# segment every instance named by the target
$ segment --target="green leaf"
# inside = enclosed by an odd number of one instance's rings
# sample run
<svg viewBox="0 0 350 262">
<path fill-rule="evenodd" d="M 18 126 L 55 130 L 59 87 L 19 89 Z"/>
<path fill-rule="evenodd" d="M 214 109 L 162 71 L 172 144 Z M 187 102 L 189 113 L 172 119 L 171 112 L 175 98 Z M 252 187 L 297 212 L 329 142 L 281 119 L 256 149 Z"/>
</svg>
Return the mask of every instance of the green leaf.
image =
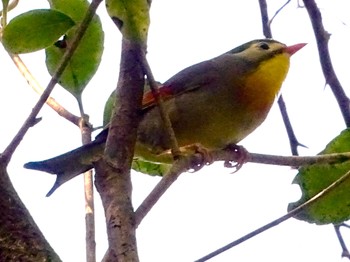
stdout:
<svg viewBox="0 0 350 262">
<path fill-rule="evenodd" d="M 56 41 L 76 23 L 68 16 L 58 11 L 52 10 L 40 9 L 38 10 L 34 10 L 21 14 L 10 21 L 8 25 L 4 28 L 2 40 L 3 44 L 8 51 L 12 53 L 25 53 L 37 51 L 51 45 Z"/>
<path fill-rule="evenodd" d="M 162 163 L 155 163 L 146 161 L 139 159 L 134 159 L 132 163 L 132 167 L 131 168 L 136 171 L 149 175 L 154 176 L 162 176 L 170 169 L 171 165 Z"/>
<path fill-rule="evenodd" d="M 150 0 L 135 0 L 131 1 L 119 0 L 106 0 L 106 6 L 108 13 L 117 26 L 122 33 L 124 37 L 128 39 L 139 43 L 146 44 L 147 40 L 148 30 L 150 22 L 149 16 Z"/>
<path fill-rule="evenodd" d="M 132 169 L 139 172 L 150 175 L 155 176 L 162 176 L 168 171 L 171 166 L 172 165 L 161 163 L 156 163 L 150 162 L 135 158 L 133 161 L 132 165 Z M 104 108 L 103 119 L 103 126 L 107 126 L 110 120 L 111 116 L 114 106 L 114 102 L 116 98 L 115 94 L 115 90 L 114 90 L 109 97 L 106 103 Z M 144 89 L 145 92 L 149 91 L 150 87 L 148 83 L 146 81 Z"/>
<path fill-rule="evenodd" d="M 104 35 L 101 22 L 98 16 L 95 16 L 88 28 L 79 45 L 79 46 L 73 55 L 67 67 L 58 82 L 68 91 L 79 100 L 80 100 L 83 91 L 97 70 L 100 63 L 103 51 L 103 45 Z M 76 32 L 78 25 L 69 31 L 61 41 L 56 42 L 56 44 L 46 49 L 46 63 L 48 70 L 51 75 L 54 73 L 66 50 L 67 46 L 69 46 Z M 80 0 L 55 0 L 50 2 L 50 4 L 53 9 L 57 9 L 73 18 L 74 21 L 78 24 L 81 22 L 89 6 L 89 2 Z"/>
<path fill-rule="evenodd" d="M 109 122 L 111 117 L 112 111 L 114 107 L 114 100 L 116 99 L 115 94 L 115 90 L 113 90 L 113 91 L 110 95 L 106 103 L 105 104 L 103 116 L 103 126 L 106 126 Z M 149 92 L 150 90 L 150 86 L 147 80 L 145 82 L 144 89 L 144 93 Z M 156 81 L 157 85 L 161 85 L 161 82 Z"/>
<path fill-rule="evenodd" d="M 113 90 L 113 91 L 110 95 L 106 103 L 105 104 L 103 115 L 103 126 L 105 126 L 110 122 L 112 111 L 113 113 L 114 106 L 114 102 L 116 97 L 115 96 L 115 90 Z"/>
<path fill-rule="evenodd" d="M 331 223 L 336 224 L 343 222 L 350 219 L 350 179 L 347 180 L 312 204 L 296 215 L 296 219 L 304 220 L 311 223 L 322 224 L 327 224 Z M 301 167 L 293 182 L 294 183 L 299 185 L 302 191 L 302 196 L 300 200 L 294 203 L 290 203 L 287 210 L 291 210 L 308 200 L 326 188 L 350 170 L 350 161 L 343 161 L 345 162 L 334 164 L 317 164 Z M 350 129 L 346 129 L 338 136 L 332 140 L 320 154 L 339 153 L 350 152 Z"/>
<path fill-rule="evenodd" d="M 132 165 L 132 169 L 139 172 L 150 175 L 155 176 L 162 176 L 169 170 L 170 166 L 170 165 L 162 163 L 155 163 L 146 161 L 139 159 L 134 159 Z M 114 107 L 115 93 L 115 89 L 111 94 L 106 103 L 104 108 L 103 121 L 103 126 L 107 126 L 110 120 L 111 116 Z M 145 90 L 149 89 L 149 87 L 146 83 Z"/>
</svg>

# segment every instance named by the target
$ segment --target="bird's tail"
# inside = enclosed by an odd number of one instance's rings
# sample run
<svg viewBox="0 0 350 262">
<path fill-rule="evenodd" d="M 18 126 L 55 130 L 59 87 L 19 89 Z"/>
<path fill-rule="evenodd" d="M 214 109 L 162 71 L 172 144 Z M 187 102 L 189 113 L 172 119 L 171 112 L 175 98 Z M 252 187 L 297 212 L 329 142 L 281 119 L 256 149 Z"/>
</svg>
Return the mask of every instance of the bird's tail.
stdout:
<svg viewBox="0 0 350 262">
<path fill-rule="evenodd" d="M 55 183 L 51 189 L 46 196 L 50 196 L 59 186 L 78 175 L 87 171 L 93 167 L 93 162 L 97 161 L 101 157 L 103 153 L 105 142 L 96 140 L 95 141 L 63 154 L 50 159 L 45 160 L 36 162 L 29 162 L 24 165 L 25 168 L 30 169 L 44 171 L 52 174 L 56 174 L 57 176 Z"/>
</svg>

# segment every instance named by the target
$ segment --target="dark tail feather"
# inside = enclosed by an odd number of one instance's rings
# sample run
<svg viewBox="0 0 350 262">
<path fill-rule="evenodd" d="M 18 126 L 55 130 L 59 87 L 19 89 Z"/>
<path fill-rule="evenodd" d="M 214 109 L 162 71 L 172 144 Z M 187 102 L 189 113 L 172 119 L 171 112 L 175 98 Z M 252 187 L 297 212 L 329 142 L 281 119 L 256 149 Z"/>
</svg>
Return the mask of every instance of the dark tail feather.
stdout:
<svg viewBox="0 0 350 262">
<path fill-rule="evenodd" d="M 95 140 L 95 141 L 71 151 L 53 158 L 47 160 L 35 162 L 29 162 L 24 165 L 25 168 L 30 169 L 44 171 L 52 174 L 56 174 L 57 176 L 56 180 L 53 186 L 46 196 L 50 196 L 59 186 L 78 175 L 85 172 L 93 167 L 93 162 L 97 161 L 101 157 L 103 153 L 104 145 L 104 141 L 99 141 Z"/>
</svg>

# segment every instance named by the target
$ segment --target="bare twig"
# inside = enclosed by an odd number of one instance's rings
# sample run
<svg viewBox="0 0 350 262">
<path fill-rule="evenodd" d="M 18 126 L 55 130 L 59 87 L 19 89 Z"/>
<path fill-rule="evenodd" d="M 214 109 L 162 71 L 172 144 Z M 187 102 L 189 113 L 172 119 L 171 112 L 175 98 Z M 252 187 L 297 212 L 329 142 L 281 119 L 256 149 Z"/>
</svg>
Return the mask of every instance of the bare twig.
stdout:
<svg viewBox="0 0 350 262">
<path fill-rule="evenodd" d="M 92 169 L 84 173 L 84 185 L 85 207 L 85 211 L 86 241 L 86 262 L 96 262 L 96 253 L 95 230 L 95 216 L 94 201 L 93 186 L 93 182 Z M 82 143 L 85 144 L 91 142 L 91 138 L 92 128 L 90 124 L 84 120 L 84 116 L 82 116 L 80 123 L 80 127 L 82 138 Z"/>
<path fill-rule="evenodd" d="M 165 174 L 157 185 L 153 189 L 151 192 L 144 200 L 135 212 L 135 222 L 136 228 L 140 224 L 143 219 L 158 201 L 166 191 L 177 179 L 182 173 L 188 170 L 196 160 L 201 161 L 202 156 L 198 154 L 195 154 L 188 157 L 181 157 L 176 160 L 167 174 Z M 201 162 L 196 162 L 199 163 Z"/>
<path fill-rule="evenodd" d="M 279 8 L 272 17 L 269 22 L 268 24 L 269 28 L 272 23 L 275 17 L 289 4 L 291 0 L 289 0 Z"/>
<path fill-rule="evenodd" d="M 341 177 L 326 188 L 317 194 L 313 197 L 294 209 L 289 212 L 285 215 L 259 228 L 238 239 L 215 251 L 195 261 L 198 262 L 203 262 L 208 260 L 218 255 L 239 244 L 244 242 L 249 239 L 271 228 L 276 226 L 292 217 L 293 217 L 304 209 L 315 203 L 334 190 L 340 185 L 347 180 L 350 176 L 350 171 Z"/>
<path fill-rule="evenodd" d="M 153 95 L 157 103 L 160 113 L 160 115 L 164 124 L 166 131 L 169 136 L 169 140 L 171 144 L 171 151 L 174 158 L 175 159 L 179 157 L 181 153 L 179 148 L 175 134 L 170 120 L 168 115 L 165 110 L 164 106 L 163 101 L 159 93 L 159 89 L 147 60 L 145 53 L 141 53 L 141 62 L 151 89 Z"/>
<path fill-rule="evenodd" d="M 334 227 L 337 237 L 342 248 L 342 257 L 345 257 L 350 259 L 350 255 L 349 250 L 348 250 L 344 240 L 340 231 L 340 227 L 344 225 L 345 224 L 341 224 L 337 225 L 334 225 Z"/>
<path fill-rule="evenodd" d="M 14 0 L 10 2 L 7 7 L 7 12 L 13 9 L 18 5 L 19 1 L 20 0 Z M 0 10 L 0 16 L 2 16 L 4 12 L 3 10 Z"/>
<path fill-rule="evenodd" d="M 327 83 L 330 87 L 337 101 L 345 123 L 347 127 L 350 127 L 350 109 L 349 98 L 347 97 L 341 84 L 335 73 L 332 63 L 329 51 L 328 44 L 330 37 L 330 35 L 324 28 L 320 11 L 317 6 L 314 0 L 304 0 L 304 5 L 309 15 L 311 23 L 313 27 L 314 32 L 318 48 L 319 56 L 320 61 L 323 73 Z M 343 250 L 342 255 L 344 257 L 350 258 L 350 254 L 346 247 L 341 234 L 339 227 L 335 226 L 335 230 L 339 241 L 341 245 Z"/>
<path fill-rule="evenodd" d="M 282 117 L 288 136 L 290 144 L 292 154 L 294 155 L 298 155 L 298 146 L 303 146 L 303 145 L 299 143 L 297 139 L 291 124 L 286 107 L 282 94 L 281 94 L 278 99 L 278 103 L 279 107 Z M 290 2 L 289 0 L 277 11 L 271 20 L 269 20 L 268 15 L 266 0 L 259 0 L 262 22 L 264 36 L 268 38 L 272 38 L 271 25 L 272 21 L 277 14 Z"/>
<path fill-rule="evenodd" d="M 140 224 L 142 220 L 157 202 L 170 186 L 174 183 L 181 173 L 186 171 L 193 166 L 193 163 L 203 163 L 203 157 L 200 153 L 188 156 L 179 158 L 173 165 L 167 174 L 165 174 L 161 180 L 141 204 L 135 212 L 135 223 L 137 227 Z M 306 165 L 319 164 L 325 163 L 330 164 L 339 163 L 350 160 L 350 153 L 331 154 L 323 155 L 302 157 L 298 156 L 280 156 L 261 154 L 246 152 L 246 162 L 258 163 L 263 164 L 279 165 L 297 167 Z M 240 160 L 241 156 L 239 153 L 226 150 L 214 150 L 209 152 L 209 153 L 214 161 L 236 161 Z"/>
<path fill-rule="evenodd" d="M 33 88 L 33 90 L 39 94 L 42 94 L 44 90 L 43 88 L 34 77 L 18 55 L 14 54 L 8 53 L 9 55 L 20 72 L 26 80 L 29 85 Z M 78 126 L 79 126 L 80 117 L 77 116 L 73 114 L 66 109 L 57 102 L 54 98 L 50 97 L 46 100 L 46 104 L 48 105 L 61 116 L 67 120 Z"/>
<path fill-rule="evenodd" d="M 79 27 L 70 47 L 66 51 L 62 58 L 62 60 L 56 70 L 48 84 L 45 90 L 40 97 L 37 103 L 26 120 L 13 139 L 4 151 L 1 157 L 3 162 L 8 163 L 10 160 L 12 155 L 28 130 L 32 125 L 35 121 L 37 115 L 48 98 L 70 60 L 79 43 L 92 19 L 95 13 L 97 8 L 102 1 L 103 0 L 93 0 L 90 5 L 88 11 Z"/>
<path fill-rule="evenodd" d="M 306 147 L 298 141 L 293 129 L 291 122 L 289 118 L 286 106 L 282 94 L 281 94 L 277 101 L 279 106 L 279 107 L 282 117 L 287 133 L 289 140 L 292 155 L 298 155 L 298 146 Z"/>
<path fill-rule="evenodd" d="M 325 76 L 326 82 L 330 87 L 337 101 L 343 117 L 345 123 L 347 127 L 350 127 L 350 106 L 349 99 L 346 95 L 342 86 L 334 70 L 331 59 L 328 46 L 328 42 L 330 38 L 330 34 L 325 30 L 322 21 L 322 17 L 320 11 L 317 6 L 314 0 L 304 0 L 304 5 L 309 15 L 313 28 L 315 35 L 318 48 L 320 62 L 324 76 Z"/>
<path fill-rule="evenodd" d="M 266 38 L 272 38 L 272 35 L 269 20 L 267 6 L 266 0 L 259 0 L 260 12 L 261 13 L 262 25 L 263 33 Z"/>
</svg>

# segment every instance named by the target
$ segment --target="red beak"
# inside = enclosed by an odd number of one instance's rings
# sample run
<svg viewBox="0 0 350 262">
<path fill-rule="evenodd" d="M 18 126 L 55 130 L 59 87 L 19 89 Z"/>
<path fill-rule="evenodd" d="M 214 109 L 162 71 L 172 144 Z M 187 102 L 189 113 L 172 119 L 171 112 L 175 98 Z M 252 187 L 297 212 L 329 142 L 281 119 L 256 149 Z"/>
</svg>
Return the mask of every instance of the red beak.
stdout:
<svg viewBox="0 0 350 262">
<path fill-rule="evenodd" d="M 296 44 L 291 46 L 287 46 L 285 49 L 286 52 L 290 55 L 292 55 L 298 51 L 306 45 L 308 43 L 298 43 L 300 44 Z"/>
</svg>

